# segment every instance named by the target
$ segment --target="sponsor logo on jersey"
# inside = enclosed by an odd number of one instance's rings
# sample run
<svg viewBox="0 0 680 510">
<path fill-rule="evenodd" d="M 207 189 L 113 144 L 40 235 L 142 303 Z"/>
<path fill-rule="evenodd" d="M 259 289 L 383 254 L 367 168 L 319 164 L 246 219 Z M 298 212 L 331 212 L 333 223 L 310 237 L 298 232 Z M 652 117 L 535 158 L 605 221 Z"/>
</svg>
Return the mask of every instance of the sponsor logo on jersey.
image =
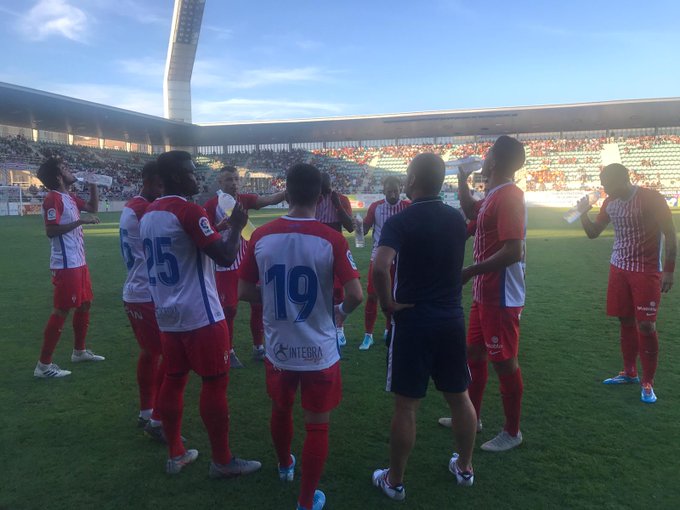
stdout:
<svg viewBox="0 0 680 510">
<path fill-rule="evenodd" d="M 214 232 L 207 217 L 204 216 L 199 219 L 199 226 L 204 235 L 208 237 L 215 233 Z"/>
<path fill-rule="evenodd" d="M 357 270 L 357 267 L 350 250 L 347 250 L 347 254 L 346 255 L 349 262 L 351 266 L 354 270 Z"/>
<path fill-rule="evenodd" d="M 52 221 L 56 220 L 57 213 L 55 208 L 50 208 L 47 212 L 47 220 Z"/>
<path fill-rule="evenodd" d="M 323 357 L 323 349 L 319 346 L 305 346 L 291 347 L 285 344 L 279 344 L 275 347 L 274 352 L 275 358 L 279 361 L 283 362 L 291 360 L 301 360 L 311 362 L 319 362 Z"/>
</svg>

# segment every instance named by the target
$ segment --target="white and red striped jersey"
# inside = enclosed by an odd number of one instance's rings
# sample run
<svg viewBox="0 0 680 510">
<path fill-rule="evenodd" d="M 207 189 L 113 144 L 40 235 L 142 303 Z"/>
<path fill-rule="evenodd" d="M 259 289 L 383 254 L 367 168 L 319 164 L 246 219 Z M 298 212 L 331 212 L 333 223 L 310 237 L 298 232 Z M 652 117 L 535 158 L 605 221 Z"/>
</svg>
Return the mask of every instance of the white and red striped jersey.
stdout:
<svg viewBox="0 0 680 510">
<path fill-rule="evenodd" d="M 373 227 L 373 246 L 370 260 L 373 261 L 379 244 L 382 229 L 386 221 L 392 216 L 402 211 L 412 203 L 408 200 L 398 200 L 396 204 L 392 205 L 384 199 L 375 202 L 370 205 L 365 220 L 364 218 L 365 234 L 369 228 Z"/>
<path fill-rule="evenodd" d="M 513 183 L 508 183 L 490 190 L 482 201 L 477 203 L 478 210 L 473 251 L 475 264 L 481 262 L 489 258 L 501 249 L 505 242 L 511 240 L 521 240 L 523 245 L 521 260 L 501 270 L 478 275 L 474 278 L 473 289 L 473 298 L 477 303 L 505 307 L 516 307 L 523 306 L 525 302 L 525 248 L 527 213 L 523 191 Z"/>
<path fill-rule="evenodd" d="M 332 202 L 332 193 L 321 194 L 316 207 L 316 219 L 322 223 L 340 232 L 342 231 L 342 223 L 336 207 Z M 338 193 L 341 207 L 352 217 L 352 208 L 349 200 L 345 195 Z"/>
<path fill-rule="evenodd" d="M 79 226 L 69 232 L 55 237 L 50 238 L 51 248 L 50 269 L 66 269 L 80 267 L 86 264 L 82 226 Z M 42 209 L 45 225 L 65 225 L 80 220 L 80 211 L 84 209 L 86 205 L 85 201 L 72 194 L 52 190 L 45 197 L 42 205 Z"/>
<path fill-rule="evenodd" d="M 305 219 L 284 216 L 257 229 L 253 235 L 240 272 L 240 278 L 251 283 L 260 282 L 263 305 L 263 317 L 266 343 L 266 356 L 277 368 L 298 371 L 317 371 L 330 367 L 340 359 L 334 320 L 333 299 L 333 283 L 336 276 L 342 285 L 359 276 L 346 240 L 343 235 L 311 218 Z"/>
<path fill-rule="evenodd" d="M 202 250 L 207 246 L 221 239 L 220 234 L 215 231 L 203 208 L 178 196 L 164 196 L 150 204 L 141 220 L 140 229 L 149 282 L 149 288 L 155 307 L 157 322 L 161 331 L 172 332 L 191 331 L 225 319 L 217 294 L 212 261 Z"/>
<path fill-rule="evenodd" d="M 148 274 L 140 230 L 140 221 L 151 202 L 141 196 L 136 196 L 125 204 L 121 214 L 119 230 L 121 252 L 127 271 L 127 277 L 123 289 L 123 300 L 128 303 L 143 303 L 153 301 L 148 286 Z"/>
<path fill-rule="evenodd" d="M 638 272 L 661 272 L 661 253 L 663 242 L 663 236 L 660 225 L 671 217 L 671 212 L 663 196 L 654 190 L 635 186 L 632 196 L 627 200 L 606 198 L 597 217 L 597 222 L 605 225 L 611 222 L 614 229 L 615 239 L 611 259 L 612 265 L 623 270 Z"/>
<path fill-rule="evenodd" d="M 218 197 L 216 196 L 206 202 L 204 206 L 210 220 L 216 225 L 224 219 L 224 214 L 218 206 Z M 215 271 L 234 271 L 239 269 L 248 246 L 248 242 L 241 236 L 240 243 L 240 247 L 235 260 L 233 264 L 227 268 L 219 265 L 215 264 Z M 257 194 L 237 194 L 235 199 L 237 203 L 241 205 L 245 211 L 257 208 Z"/>
</svg>

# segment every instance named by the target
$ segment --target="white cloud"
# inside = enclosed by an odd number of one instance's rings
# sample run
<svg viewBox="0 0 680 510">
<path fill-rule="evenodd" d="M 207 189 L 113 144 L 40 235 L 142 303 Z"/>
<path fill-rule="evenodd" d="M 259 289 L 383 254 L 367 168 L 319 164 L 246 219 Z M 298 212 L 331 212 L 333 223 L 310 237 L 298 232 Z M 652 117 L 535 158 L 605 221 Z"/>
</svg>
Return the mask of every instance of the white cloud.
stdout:
<svg viewBox="0 0 680 510">
<path fill-rule="evenodd" d="M 227 40 L 232 38 L 234 33 L 233 29 L 224 28 L 212 25 L 207 24 L 203 24 L 202 30 L 206 30 L 213 35 L 214 35 L 217 40 Z"/>
<path fill-rule="evenodd" d="M 250 89 L 265 86 L 298 83 L 327 82 L 331 80 L 332 72 L 316 67 L 282 68 L 238 69 L 234 66 L 226 64 L 217 60 L 198 60 L 195 64 L 192 79 L 192 85 L 199 88 L 240 89 Z"/>
<path fill-rule="evenodd" d="M 29 11 L 19 17 L 18 29 L 26 38 L 36 41 L 41 41 L 53 36 L 60 36 L 76 42 L 85 42 L 88 31 L 88 18 L 84 11 L 65 0 L 39 0 Z"/>
<path fill-rule="evenodd" d="M 144 77 L 153 78 L 156 83 L 162 83 L 165 69 L 165 61 L 148 57 L 138 59 L 130 59 L 118 60 L 117 63 L 121 72 L 139 77 Z"/>
<path fill-rule="evenodd" d="M 344 104 L 308 101 L 296 101 L 269 99 L 254 99 L 235 98 L 221 101 L 193 100 L 193 114 L 194 122 L 213 122 L 243 120 L 267 120 L 337 115 L 342 114 L 346 106 Z"/>
</svg>

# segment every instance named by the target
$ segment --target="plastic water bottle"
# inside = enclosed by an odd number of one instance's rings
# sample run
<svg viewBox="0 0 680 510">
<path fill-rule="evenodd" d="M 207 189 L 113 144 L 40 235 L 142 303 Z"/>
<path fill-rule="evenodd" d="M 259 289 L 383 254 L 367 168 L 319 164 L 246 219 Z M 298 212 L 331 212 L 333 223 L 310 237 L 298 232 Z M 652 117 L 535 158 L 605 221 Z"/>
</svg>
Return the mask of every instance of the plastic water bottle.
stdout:
<svg viewBox="0 0 680 510">
<path fill-rule="evenodd" d="M 108 187 L 112 186 L 113 178 L 110 176 L 100 174 L 96 174 L 89 172 L 80 172 L 75 174 L 76 179 L 80 182 L 83 182 L 89 184 L 94 184 L 100 186 L 104 186 Z"/>
<path fill-rule="evenodd" d="M 218 202 L 216 218 L 218 223 L 224 219 L 230 216 L 236 203 L 235 198 L 221 190 L 217 190 Z M 252 234 L 256 228 L 249 219 L 241 232 L 241 237 L 247 241 L 250 240 Z"/>
<path fill-rule="evenodd" d="M 572 208 L 564 214 L 563 218 L 570 224 L 575 222 L 577 220 L 586 212 L 587 208 L 581 209 L 577 205 Z M 589 207 L 597 202 L 601 196 L 600 191 L 591 192 L 587 195 Z"/>
<path fill-rule="evenodd" d="M 365 240 L 363 223 L 363 219 L 361 214 L 357 213 L 355 217 L 355 244 L 356 248 L 363 248 L 365 245 Z"/>
</svg>

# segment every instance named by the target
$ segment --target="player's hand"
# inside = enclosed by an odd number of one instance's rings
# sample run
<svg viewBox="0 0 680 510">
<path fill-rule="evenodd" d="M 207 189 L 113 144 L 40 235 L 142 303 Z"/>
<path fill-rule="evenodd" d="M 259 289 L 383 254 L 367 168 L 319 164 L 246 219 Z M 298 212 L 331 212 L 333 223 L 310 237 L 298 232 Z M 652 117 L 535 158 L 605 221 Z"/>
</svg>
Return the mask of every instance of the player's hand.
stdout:
<svg viewBox="0 0 680 510">
<path fill-rule="evenodd" d="M 228 220 L 229 226 L 238 229 L 239 231 L 244 228 L 248 220 L 248 215 L 244 208 L 240 204 L 236 203 Z"/>
<path fill-rule="evenodd" d="M 231 225 L 229 221 L 229 218 L 225 217 L 220 222 L 215 225 L 216 230 L 219 232 L 223 232 L 230 229 Z"/>
<path fill-rule="evenodd" d="M 91 224 L 97 224 L 101 223 L 99 218 L 95 216 L 89 215 L 90 216 L 81 217 L 80 221 L 82 225 Z"/>
<path fill-rule="evenodd" d="M 585 213 L 591 210 L 592 208 L 589 201 L 589 197 L 587 195 L 583 197 L 577 202 L 577 207 L 580 212 L 581 210 L 584 214 Z"/>
<path fill-rule="evenodd" d="M 339 195 L 336 191 L 332 191 L 331 194 L 331 201 L 333 205 L 337 208 L 339 208 L 341 205 Z"/>
<path fill-rule="evenodd" d="M 468 266 L 462 269 L 461 281 L 462 285 L 463 285 L 467 284 L 470 279 L 475 276 L 473 266 Z"/>
<path fill-rule="evenodd" d="M 405 304 L 392 301 L 386 305 L 382 307 L 383 314 L 392 314 L 409 308 L 413 308 L 416 304 Z"/>
<path fill-rule="evenodd" d="M 670 291 L 673 285 L 674 281 L 674 273 L 670 272 L 663 272 L 662 275 L 661 285 L 661 289 L 662 293 L 666 293 Z"/>
</svg>

